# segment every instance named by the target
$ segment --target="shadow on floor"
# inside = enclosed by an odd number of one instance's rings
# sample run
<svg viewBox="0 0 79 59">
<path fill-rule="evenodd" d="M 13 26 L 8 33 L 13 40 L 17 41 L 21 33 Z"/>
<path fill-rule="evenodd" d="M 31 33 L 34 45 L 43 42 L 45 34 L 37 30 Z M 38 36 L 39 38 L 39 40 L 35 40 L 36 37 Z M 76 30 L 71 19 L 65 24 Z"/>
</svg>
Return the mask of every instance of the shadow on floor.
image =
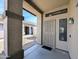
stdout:
<svg viewBox="0 0 79 59">
<path fill-rule="evenodd" d="M 45 49 L 41 48 L 41 46 L 39 45 L 34 45 L 34 46 L 28 49 L 24 52 L 24 59 L 70 59 L 69 56 L 69 54 L 65 52 L 57 50 L 53 50 L 49 51 Z"/>
</svg>

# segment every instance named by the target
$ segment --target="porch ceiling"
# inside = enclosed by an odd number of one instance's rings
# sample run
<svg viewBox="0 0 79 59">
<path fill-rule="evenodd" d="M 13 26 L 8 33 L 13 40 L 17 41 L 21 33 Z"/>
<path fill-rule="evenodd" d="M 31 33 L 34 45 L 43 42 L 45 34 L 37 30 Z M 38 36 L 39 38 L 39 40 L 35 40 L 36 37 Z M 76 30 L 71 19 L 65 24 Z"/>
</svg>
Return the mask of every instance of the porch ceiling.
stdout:
<svg viewBox="0 0 79 59">
<path fill-rule="evenodd" d="M 43 12 L 46 12 L 51 10 L 57 7 L 67 4 L 69 1 L 70 0 L 32 0 L 34 4 L 38 6 Z"/>
</svg>

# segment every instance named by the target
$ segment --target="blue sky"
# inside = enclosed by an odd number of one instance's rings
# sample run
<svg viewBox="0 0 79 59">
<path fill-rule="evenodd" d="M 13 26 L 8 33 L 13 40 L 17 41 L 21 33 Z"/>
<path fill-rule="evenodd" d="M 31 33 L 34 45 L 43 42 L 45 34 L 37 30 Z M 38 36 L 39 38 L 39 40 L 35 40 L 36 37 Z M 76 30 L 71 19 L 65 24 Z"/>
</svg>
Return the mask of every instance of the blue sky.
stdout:
<svg viewBox="0 0 79 59">
<path fill-rule="evenodd" d="M 0 13 L 1 15 L 4 11 L 4 0 L 0 0 Z"/>
<path fill-rule="evenodd" d="M 37 24 L 37 17 L 24 10 L 23 11 L 24 21 L 34 23 L 32 24 Z"/>
<path fill-rule="evenodd" d="M 37 17 L 33 15 L 28 12 L 23 10 L 24 21 L 34 23 L 32 24 L 37 24 Z M 3 14 L 4 10 L 4 0 L 0 0 L 0 14 Z"/>
</svg>

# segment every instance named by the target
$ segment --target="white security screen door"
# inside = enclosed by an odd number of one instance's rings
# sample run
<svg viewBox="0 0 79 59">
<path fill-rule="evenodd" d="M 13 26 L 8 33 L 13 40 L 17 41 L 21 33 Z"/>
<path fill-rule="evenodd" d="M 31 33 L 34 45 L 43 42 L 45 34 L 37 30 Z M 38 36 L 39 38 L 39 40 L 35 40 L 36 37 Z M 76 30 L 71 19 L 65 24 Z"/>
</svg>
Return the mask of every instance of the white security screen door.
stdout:
<svg viewBox="0 0 79 59">
<path fill-rule="evenodd" d="M 55 39 L 55 20 L 50 20 L 52 21 L 44 21 L 43 26 L 43 45 L 53 48 L 55 48 L 55 42 L 56 44 Z"/>
</svg>

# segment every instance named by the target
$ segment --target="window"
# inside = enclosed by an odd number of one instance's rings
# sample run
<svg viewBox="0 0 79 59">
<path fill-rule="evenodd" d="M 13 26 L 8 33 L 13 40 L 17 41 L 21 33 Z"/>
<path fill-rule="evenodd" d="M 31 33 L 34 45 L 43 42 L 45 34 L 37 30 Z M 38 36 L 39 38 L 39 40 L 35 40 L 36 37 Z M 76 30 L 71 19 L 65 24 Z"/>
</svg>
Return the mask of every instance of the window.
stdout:
<svg viewBox="0 0 79 59">
<path fill-rule="evenodd" d="M 33 35 L 33 27 L 30 27 L 26 26 L 25 29 L 25 35 Z"/>
<path fill-rule="evenodd" d="M 25 35 L 29 35 L 29 27 L 25 27 Z"/>
<path fill-rule="evenodd" d="M 3 31 L 3 24 L 0 24 L 0 32 Z"/>
</svg>

